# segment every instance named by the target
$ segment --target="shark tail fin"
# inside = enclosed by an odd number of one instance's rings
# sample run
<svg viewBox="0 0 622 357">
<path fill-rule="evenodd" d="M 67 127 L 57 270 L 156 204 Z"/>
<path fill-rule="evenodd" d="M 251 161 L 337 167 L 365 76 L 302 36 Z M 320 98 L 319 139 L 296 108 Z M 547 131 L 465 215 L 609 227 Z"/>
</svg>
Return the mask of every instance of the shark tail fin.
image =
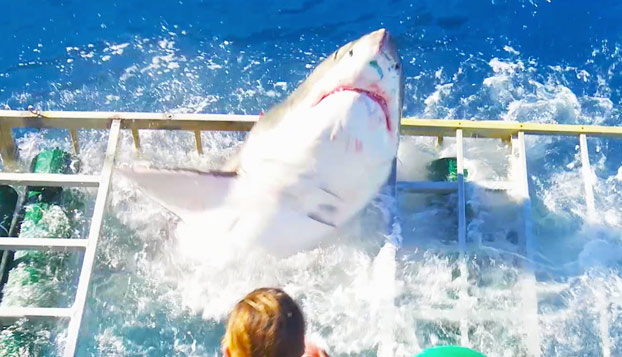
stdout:
<svg viewBox="0 0 622 357">
<path fill-rule="evenodd" d="M 183 220 L 190 221 L 202 213 L 218 206 L 224 202 L 237 175 L 233 172 L 204 172 L 195 170 L 175 169 L 157 169 L 140 166 L 124 167 L 118 169 L 122 174 L 134 182 L 143 192 Z"/>
</svg>

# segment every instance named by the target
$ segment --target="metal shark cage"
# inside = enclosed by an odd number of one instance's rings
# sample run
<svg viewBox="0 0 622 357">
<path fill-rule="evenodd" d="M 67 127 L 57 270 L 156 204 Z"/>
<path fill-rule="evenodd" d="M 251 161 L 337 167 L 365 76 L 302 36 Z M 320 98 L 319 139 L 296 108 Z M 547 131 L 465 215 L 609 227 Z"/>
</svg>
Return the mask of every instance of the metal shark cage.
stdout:
<svg viewBox="0 0 622 357">
<path fill-rule="evenodd" d="M 0 153 L 6 170 L 0 173 L 0 184 L 72 187 L 98 187 L 88 237 L 84 239 L 16 238 L 0 236 L 0 250 L 78 251 L 84 254 L 73 306 L 66 308 L 22 307 L 0 307 L 0 321 L 11 321 L 23 318 L 32 319 L 66 319 L 68 324 L 64 357 L 71 357 L 75 354 L 99 237 L 106 206 L 118 143 L 121 130 L 130 130 L 137 150 L 141 148 L 139 131 L 145 129 L 193 131 L 195 135 L 196 150 L 202 154 L 201 131 L 249 131 L 258 117 L 249 115 L 133 113 L 129 112 L 98 112 L 24 111 L 0 110 Z M 520 250 L 526 257 L 521 281 L 523 321 L 525 325 L 527 353 L 531 356 L 541 356 L 536 280 L 533 267 L 534 241 L 531 230 L 531 206 L 526 159 L 525 135 L 571 136 L 578 138 L 588 216 L 595 214 L 593 188 L 590 178 L 592 174 L 588 155 L 587 136 L 622 138 L 622 127 L 614 127 L 583 125 L 566 125 L 489 121 L 443 120 L 404 118 L 401 123 L 401 135 L 438 137 L 439 142 L 445 137 L 454 137 L 456 141 L 457 182 L 395 182 L 395 172 L 391 176 L 395 194 L 404 191 L 423 193 L 444 193 L 457 192 L 458 227 L 457 231 L 458 253 L 463 257 L 467 250 L 465 189 L 464 166 L 464 138 L 496 138 L 511 142 L 513 155 L 519 162 L 520 175 L 513 187 L 519 186 L 523 221 L 519 239 Z M 77 131 L 83 129 L 109 130 L 109 134 L 103 167 L 99 175 L 32 174 L 12 172 L 15 147 L 12 128 L 44 128 L 69 130 L 74 152 L 78 153 L 79 145 Z M 451 321 L 460 324 L 460 344 L 468 345 L 468 321 L 503 319 L 504 311 L 477 312 L 461 311 L 448 313 L 444 309 L 422 314 L 421 319 L 434 319 Z M 599 330 L 603 357 L 611 356 L 611 348 L 608 312 L 603 306 L 599 318 Z M 509 189 L 509 182 L 493 183 L 496 189 Z M 467 270 L 465 263 L 459 263 L 461 274 L 466 280 Z M 460 294 L 462 299 L 467 293 L 465 287 Z"/>
</svg>

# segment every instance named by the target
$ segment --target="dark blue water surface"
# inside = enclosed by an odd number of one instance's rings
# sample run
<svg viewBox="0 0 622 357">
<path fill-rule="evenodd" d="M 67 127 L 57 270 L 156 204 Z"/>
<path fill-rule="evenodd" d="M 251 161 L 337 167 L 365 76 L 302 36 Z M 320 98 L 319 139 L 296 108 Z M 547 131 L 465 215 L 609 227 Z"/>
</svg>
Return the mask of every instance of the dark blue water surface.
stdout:
<svg viewBox="0 0 622 357">
<path fill-rule="evenodd" d="M 380 27 L 386 27 L 395 35 L 404 61 L 407 77 L 406 114 L 423 115 L 424 101 L 434 90 L 434 85 L 452 82 L 454 86 L 444 106 L 454 110 L 451 116 L 496 119 L 504 112 L 503 104 L 488 100 L 481 95 L 483 79 L 491 75 L 490 60 L 494 58 L 525 63 L 525 73 L 511 78 L 521 84 L 530 80 L 560 84 L 568 88 L 577 96 L 593 96 L 610 99 L 616 108 L 620 102 L 619 44 L 622 33 L 622 5 L 615 0 L 589 1 L 519 1 L 299 1 L 285 2 L 233 1 L 112 1 L 106 2 L 64 1 L 4 2 L 4 23 L 0 30 L 0 103 L 17 110 L 31 104 L 45 109 L 162 111 L 175 109 L 206 112 L 257 112 L 278 101 L 281 95 L 290 91 L 310 70 L 304 65 L 313 64 L 345 42 Z M 289 83 L 287 90 L 277 90 L 277 96 L 267 97 L 261 92 L 239 97 L 240 90 L 272 89 L 274 82 Z M 166 70 L 168 62 L 149 68 L 154 56 L 174 54 L 176 65 Z M 192 105 L 189 96 L 209 96 L 217 98 L 203 106 Z M 603 119 L 615 125 L 618 113 L 615 109 Z M 133 66 L 137 67 L 126 80 L 119 79 Z M 128 43 L 121 54 L 111 46 Z M 170 48 L 158 44 L 162 39 L 173 43 Z"/>
<path fill-rule="evenodd" d="M 3 15 L 0 27 L 0 109 L 25 109 L 31 105 L 40 110 L 150 111 L 253 114 L 264 111 L 287 96 L 325 56 L 344 43 L 383 26 L 393 34 L 398 45 L 406 78 L 405 115 L 428 118 L 523 121 L 550 123 L 622 125 L 622 2 L 614 0 L 380 0 L 336 1 L 316 0 L 269 1 L 239 0 L 119 1 L 20 0 L 2 2 Z M 576 139 L 554 139 L 535 142 L 529 164 L 536 219 L 533 227 L 544 256 L 570 236 L 583 244 L 591 237 L 588 229 L 583 231 L 585 203 L 564 186 L 564 174 L 573 175 L 578 166 Z M 196 355 L 206 355 L 216 350 L 223 327 L 220 321 L 205 323 L 198 315 L 185 315 L 172 322 L 157 307 L 144 316 L 145 325 L 118 327 L 125 340 L 124 352 L 150 356 L 175 355 L 174 339 L 194 346 L 197 340 L 208 340 Z M 622 198 L 622 142 L 603 139 L 590 139 L 590 153 L 596 175 L 595 188 L 597 208 L 607 232 L 619 232 Z M 599 346 L 585 347 L 559 340 L 552 329 L 545 339 L 544 355 L 598 355 Z M 106 316 L 108 305 L 102 303 L 87 310 L 87 328 L 102 336 L 109 326 L 120 322 Z M 83 355 L 105 355 L 94 336 L 83 335 L 80 350 Z M 617 318 L 612 320 L 613 351 L 622 352 L 622 340 L 617 336 L 621 326 Z M 173 326 L 177 323 L 192 331 L 184 335 Z M 589 335 L 595 328 L 570 326 Z M 495 341 L 478 345 L 482 349 L 495 347 Z M 129 285 L 137 284 L 137 301 L 142 287 L 135 278 Z"/>
</svg>

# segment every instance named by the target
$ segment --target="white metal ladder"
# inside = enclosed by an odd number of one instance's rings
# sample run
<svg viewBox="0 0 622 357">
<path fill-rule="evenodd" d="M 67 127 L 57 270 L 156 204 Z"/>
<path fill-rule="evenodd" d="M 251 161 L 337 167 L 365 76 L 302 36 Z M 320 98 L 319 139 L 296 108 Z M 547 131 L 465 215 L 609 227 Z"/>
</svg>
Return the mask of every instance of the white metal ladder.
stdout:
<svg viewBox="0 0 622 357">
<path fill-rule="evenodd" d="M 518 161 L 519 168 L 518 183 L 518 194 L 522 201 L 522 209 L 523 220 L 519 243 L 525 256 L 522 276 L 520 278 L 525 335 L 525 343 L 528 355 L 536 357 L 541 355 L 541 346 L 538 313 L 537 284 L 532 263 L 535 255 L 535 244 L 533 236 L 531 217 L 531 199 L 529 191 L 529 185 L 525 139 L 525 131 L 519 130 L 511 136 L 512 152 Z M 437 182 L 429 181 L 407 182 L 396 182 L 397 187 L 401 190 L 422 193 L 448 193 L 457 191 L 458 195 L 457 207 L 458 213 L 458 225 L 457 238 L 460 257 L 458 262 L 461 279 L 466 283 L 468 272 L 464 259 L 467 247 L 466 236 L 466 193 L 464 175 L 464 154 L 463 129 L 457 128 L 455 132 L 456 144 L 457 182 Z M 419 314 L 422 319 L 430 319 L 450 321 L 459 323 L 460 329 L 460 343 L 464 346 L 469 346 L 468 331 L 468 320 L 476 320 L 480 322 L 491 320 L 505 320 L 509 322 L 509 316 L 506 320 L 503 311 L 478 311 L 477 316 L 461 309 L 459 303 L 457 312 L 448 313 L 444 310 L 434 310 Z M 586 133 L 577 133 L 579 142 L 586 204 L 589 218 L 595 218 L 595 205 L 592 182 L 592 172 L 589 159 Z M 608 313 L 606 307 L 606 301 L 600 301 L 599 331 L 603 357 L 611 357 L 611 346 Z M 511 182 L 478 182 L 482 187 L 505 190 L 510 189 Z M 468 294 L 464 288 L 459 292 L 459 300 L 464 301 Z"/>
<path fill-rule="evenodd" d="M 0 184 L 55 186 L 94 187 L 98 188 L 88 239 L 10 238 L 0 236 L 0 249 L 11 250 L 72 250 L 85 252 L 74 303 L 70 308 L 0 308 L 0 319 L 39 318 L 59 318 L 70 319 L 64 355 L 68 357 L 74 356 L 91 276 L 110 183 L 119 136 L 121 129 L 131 129 L 136 149 L 140 149 L 139 129 L 187 130 L 194 131 L 197 151 L 202 152 L 200 130 L 245 131 L 251 128 L 257 117 L 248 115 L 131 113 L 99 112 L 45 112 L 0 110 L 0 153 L 3 159 L 10 159 L 14 146 L 11 128 L 24 127 L 68 129 L 76 153 L 78 149 L 77 129 L 110 129 L 104 164 L 100 176 L 48 174 L 0 173 Z M 458 248 L 462 257 L 466 252 L 466 207 L 464 170 L 463 137 L 510 139 L 521 166 L 520 187 L 523 204 L 524 226 L 521 244 L 524 248 L 527 259 L 522 280 L 522 294 L 528 352 L 530 356 L 540 356 L 540 336 L 538 328 L 538 307 L 536 281 L 531 264 L 534 246 L 531 228 L 531 202 L 529 194 L 525 142 L 525 135 L 555 135 L 578 136 L 580 140 L 582 168 L 588 210 L 591 216 L 595 215 L 593 189 L 591 182 L 592 173 L 589 162 L 586 135 L 603 136 L 622 138 L 622 127 L 541 124 L 492 121 L 443 120 L 403 118 L 401 124 L 402 135 L 446 137 L 455 137 L 457 148 L 458 182 L 391 182 L 400 190 L 419 192 L 458 192 Z M 468 345 L 468 319 L 478 321 L 505 320 L 503 311 L 478 311 L 476 316 L 464 310 L 458 313 L 437 310 L 420 315 L 425 319 L 430 318 L 460 322 L 461 344 Z M 599 327 L 604 357 L 609 357 L 611 353 L 607 310 L 602 307 Z M 506 182 L 484 184 L 498 189 L 508 187 Z M 461 277 L 467 278 L 466 265 L 461 265 Z M 460 294 L 461 300 L 467 293 L 464 289 Z"/>
<path fill-rule="evenodd" d="M 104 163 L 100 176 L 51 174 L 11 173 L 0 173 L 0 184 L 78 187 L 98 187 L 89 233 L 87 239 L 35 238 L 22 238 L 0 237 L 0 249 L 7 250 L 68 250 L 83 251 L 84 255 L 74 302 L 70 308 L 16 307 L 6 307 L 0 308 L 0 319 L 11 319 L 56 318 L 69 319 L 64 356 L 73 357 L 75 353 L 89 285 L 106 204 L 118 141 L 120 130 L 120 120 L 114 120 L 111 125 Z"/>
<path fill-rule="evenodd" d="M 470 346 L 468 335 L 469 327 L 468 320 L 484 321 L 488 320 L 503 319 L 503 311 L 479 311 L 475 315 L 461 307 L 468 296 L 467 289 L 468 270 L 465 259 L 467 249 L 466 232 L 466 183 L 464 177 L 464 136 L 463 129 L 455 129 L 457 173 L 457 182 L 445 181 L 441 182 L 429 181 L 405 182 L 397 182 L 397 187 L 401 190 L 418 193 L 446 193 L 457 192 L 458 196 L 457 205 L 458 218 L 457 237 L 459 257 L 458 266 L 461 281 L 458 302 L 458 308 L 456 312 L 448 313 L 444 310 L 438 310 L 426 311 L 420 314 L 420 318 L 458 322 L 460 331 L 460 344 L 464 346 Z M 520 194 L 522 199 L 523 225 L 522 239 L 520 243 L 523 247 L 527 262 L 533 261 L 533 240 L 531 232 L 531 202 L 529 193 L 524 135 L 524 131 L 518 131 L 511 139 L 513 154 L 518 156 L 520 172 L 519 178 Z M 535 280 L 532 267 L 526 263 L 521 281 L 522 285 L 525 319 L 526 343 L 530 356 L 539 356 L 540 342 L 539 338 L 537 302 Z M 481 187 L 507 190 L 512 187 L 511 182 L 499 181 L 477 182 Z M 439 137 L 439 142 L 444 137 Z"/>
</svg>

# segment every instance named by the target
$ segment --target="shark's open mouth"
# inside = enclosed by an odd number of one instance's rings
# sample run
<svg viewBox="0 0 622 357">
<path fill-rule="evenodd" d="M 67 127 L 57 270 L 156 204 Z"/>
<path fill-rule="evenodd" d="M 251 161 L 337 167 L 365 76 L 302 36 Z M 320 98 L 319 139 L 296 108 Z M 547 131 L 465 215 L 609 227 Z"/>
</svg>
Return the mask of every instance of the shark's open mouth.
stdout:
<svg viewBox="0 0 622 357">
<path fill-rule="evenodd" d="M 365 95 L 378 104 L 379 104 L 383 111 L 385 116 L 386 127 L 389 132 L 392 131 L 392 124 L 391 126 L 389 111 L 386 99 L 382 96 L 376 93 L 366 90 L 358 88 L 346 86 L 340 86 L 330 92 L 326 93 L 320 98 L 316 104 L 319 104 L 322 100 L 331 95 L 338 92 L 349 91 L 360 93 Z"/>
</svg>

